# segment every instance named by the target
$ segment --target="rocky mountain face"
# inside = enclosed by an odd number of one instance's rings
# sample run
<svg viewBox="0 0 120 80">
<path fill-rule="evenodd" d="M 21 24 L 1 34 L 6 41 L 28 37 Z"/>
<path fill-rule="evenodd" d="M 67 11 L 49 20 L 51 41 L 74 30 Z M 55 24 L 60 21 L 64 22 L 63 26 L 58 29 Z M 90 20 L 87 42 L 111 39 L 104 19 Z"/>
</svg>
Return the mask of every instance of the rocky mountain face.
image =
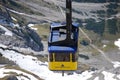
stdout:
<svg viewBox="0 0 120 80">
<path fill-rule="evenodd" d="M 77 0 L 73 0 L 72 5 L 73 5 L 72 7 L 73 17 L 72 15 L 73 21 L 76 21 L 81 24 L 86 23 L 85 29 L 91 30 L 92 31 L 100 35 L 103 35 L 107 33 L 111 35 L 111 34 L 115 35 L 120 33 L 120 28 L 119 26 L 120 22 L 119 15 L 120 17 L 119 10 L 120 12 L 120 7 L 119 0 L 114 0 L 116 1 L 110 0 L 106 3 L 106 1 L 104 0 L 80 0 L 82 1 Z M 53 1 L 47 0 L 12 0 L 1 0 L 0 2 L 6 6 L 7 8 L 12 9 L 11 11 L 12 15 L 14 13 L 13 17 L 14 16 L 18 19 L 20 24 L 27 24 L 29 22 L 41 23 L 46 22 L 50 22 L 54 21 L 61 22 L 65 21 L 65 10 L 66 12 L 65 5 L 65 0 L 51 0 Z M 84 3 L 84 2 L 88 2 L 89 3 Z M 83 25 L 80 26 L 83 27 Z M 24 18 L 24 22 L 23 20 Z M 12 11 L 13 10 L 15 11 Z M 19 12 L 21 13 L 18 13 Z"/>
<path fill-rule="evenodd" d="M 2 6 L 0 8 L 1 9 L 0 14 L 0 44 L 2 44 L 10 48 L 16 47 L 23 48 L 30 48 L 35 51 L 39 51 L 43 50 L 43 45 L 42 45 L 40 36 L 33 30 L 28 27 L 29 26 L 23 26 L 25 27 L 18 25 L 20 24 L 15 23 L 17 24 L 13 23 L 13 21 L 9 13 L 9 11 L 5 10 L 7 9 Z"/>
<path fill-rule="evenodd" d="M 110 3 L 105 3 L 105 0 L 89 0 L 91 1 L 85 0 L 77 1 L 79 0 L 73 0 L 72 5 L 73 17 L 72 15 L 73 20 L 81 24 L 80 26 L 81 28 L 89 30 L 88 34 L 90 34 L 89 36 L 94 39 L 97 39 L 101 37 L 104 39 L 116 39 L 119 37 L 120 31 L 120 18 L 119 20 L 120 15 L 119 13 L 120 9 L 120 5 L 117 0 L 115 2 L 111 0 L 108 2 Z M 46 23 L 50 23 L 53 21 L 61 22 L 65 21 L 65 0 L 51 0 L 53 1 L 47 0 L 8 0 L 1 0 L 0 3 L 7 7 L 7 9 L 10 12 L 11 16 L 17 19 L 17 24 L 18 22 L 20 26 L 26 26 L 26 24 L 31 23 L 36 23 L 38 24 L 46 22 Z M 26 44 L 31 47 L 36 49 L 39 48 L 40 44 L 39 39 L 37 41 L 37 35 L 36 37 L 31 33 L 31 29 L 27 27 L 16 27 L 13 29 L 11 29 L 14 34 L 16 34 L 20 36 L 19 38 L 20 38 L 22 42 L 14 44 L 14 45 L 18 44 L 25 47 L 27 47 L 22 44 Z M 95 36 L 94 33 L 98 34 L 97 38 L 93 38 Z M 1 31 L 0 29 L 1 33 L 5 33 L 2 29 Z M 31 45 L 33 44 L 36 45 L 37 48 Z M 91 3 L 82 3 L 84 2 L 93 2 Z M 117 37 L 112 37 L 111 35 L 115 36 Z M 32 42 L 32 44 L 31 44 L 28 43 Z M 12 40 L 12 41 L 16 42 L 13 40 Z M 34 32 L 33 29 L 32 31 Z M 23 40 L 25 39 L 26 41 Z M 99 40 L 94 40 L 97 41 Z M 34 44 L 33 42 L 34 40 Z M 39 45 L 37 45 L 38 43 Z M 25 34 L 27 35 L 24 35 Z M 33 38 L 34 37 L 36 38 Z"/>
<path fill-rule="evenodd" d="M 80 2 L 92 2 L 99 3 L 103 3 L 108 2 L 105 0 L 75 0 L 73 1 Z M 110 2 L 120 2 L 119 0 L 108 0 L 109 3 Z"/>
<path fill-rule="evenodd" d="M 6 64 L 1 67 L 0 65 L 0 72 L 4 72 L 0 75 L 6 74 L 6 70 L 10 76 L 7 76 L 7 79 L 12 80 L 17 80 L 16 77 L 20 76 L 20 80 L 33 80 L 43 80 L 40 78 L 51 80 L 49 79 L 53 80 L 53 78 L 60 80 L 62 79 L 67 80 L 67 77 L 72 80 L 76 78 L 76 80 L 80 79 L 83 80 L 86 76 L 88 80 L 109 80 L 113 79 L 118 80 L 120 79 L 120 61 L 119 57 L 120 52 L 118 48 L 119 47 L 116 47 L 114 43 L 119 37 L 120 39 L 120 12 L 119 14 L 120 8 L 120 4 L 115 2 L 109 3 L 104 3 L 106 1 L 104 0 L 73 0 L 72 6 L 73 8 L 73 21 L 76 21 L 81 24 L 80 27 L 81 28 L 80 33 L 80 37 L 79 37 L 83 45 L 80 45 L 79 53 L 78 58 L 78 69 L 75 73 L 67 73 L 66 77 L 60 77 L 60 74 L 57 78 L 57 76 L 59 72 L 52 73 L 48 69 L 48 65 L 47 61 L 48 59 L 47 54 L 48 56 L 47 45 L 47 41 L 43 41 L 42 45 L 41 41 L 44 39 L 41 39 L 37 32 L 38 31 L 43 34 L 44 38 L 47 38 L 49 31 L 45 31 L 49 29 L 49 27 L 47 26 L 43 26 L 44 24 L 42 26 L 38 25 L 37 25 L 33 27 L 38 29 L 36 31 L 32 29 L 25 24 L 33 23 L 34 24 L 49 23 L 53 21 L 59 22 L 61 21 L 65 21 L 64 12 L 65 14 L 65 0 L 0 0 L 0 4 L 4 5 L 6 8 L 0 6 L 0 64 Z M 25 53 L 20 51 L 22 49 L 26 50 L 26 54 L 22 54 Z M 81 3 L 86 1 L 89 2 L 93 2 L 91 3 Z M 108 32 L 106 40 L 105 38 L 105 34 Z M 31 74 L 34 77 L 38 79 L 31 78 Z M 30 50 L 34 50 L 34 53 L 30 52 Z M 2 78 L 2 79 L 0 77 L 0 80 L 6 80 L 6 79 Z M 81 30 L 82 30 L 86 33 L 84 35 Z M 15 77 L 13 74 L 11 76 L 11 73 L 15 73 Z M 45 48 L 44 47 L 44 51 L 41 50 L 43 50 L 43 43 Z M 23 72 L 17 72 L 17 70 L 21 71 Z M 31 54 L 27 54 L 28 51 Z M 103 1 L 103 3 L 98 2 Z M 49 74 L 51 75 L 47 76 L 45 76 Z M 114 0 L 115 1 L 120 1 L 118 0 Z M 109 1 L 113 1 L 113 0 L 109 0 Z M 61 10 L 63 10 L 62 14 Z M 89 44 L 90 42 L 91 40 L 91 44 Z M 92 3 L 95 2 L 96 1 L 96 3 Z M 82 75 L 83 77 L 80 76 Z"/>
</svg>

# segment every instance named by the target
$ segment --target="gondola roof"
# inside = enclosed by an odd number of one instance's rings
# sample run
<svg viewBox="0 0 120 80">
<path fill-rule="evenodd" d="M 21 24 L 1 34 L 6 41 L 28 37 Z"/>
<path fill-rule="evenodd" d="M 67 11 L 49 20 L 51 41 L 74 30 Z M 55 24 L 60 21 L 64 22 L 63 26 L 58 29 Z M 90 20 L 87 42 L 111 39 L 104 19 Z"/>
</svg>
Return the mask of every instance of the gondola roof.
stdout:
<svg viewBox="0 0 120 80">
<path fill-rule="evenodd" d="M 51 23 L 51 28 L 63 27 L 67 25 L 66 24 L 65 22 L 61 23 L 57 23 L 53 22 L 55 23 Z M 72 23 L 73 27 L 79 27 L 79 23 L 74 22 Z"/>
</svg>

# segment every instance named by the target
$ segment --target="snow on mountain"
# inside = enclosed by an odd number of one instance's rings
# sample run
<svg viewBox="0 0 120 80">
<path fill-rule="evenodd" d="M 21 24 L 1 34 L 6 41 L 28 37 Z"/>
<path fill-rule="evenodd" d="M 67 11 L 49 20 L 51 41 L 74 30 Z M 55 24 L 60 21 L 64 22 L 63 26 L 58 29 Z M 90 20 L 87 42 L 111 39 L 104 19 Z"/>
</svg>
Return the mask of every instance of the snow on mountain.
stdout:
<svg viewBox="0 0 120 80">
<path fill-rule="evenodd" d="M 119 39 L 113 43 L 115 44 L 115 45 L 119 47 L 120 50 L 120 39 Z"/>
<path fill-rule="evenodd" d="M 17 23 L 17 19 L 13 17 L 12 18 L 14 21 L 10 20 L 7 19 L 9 18 L 5 16 L 8 15 L 7 11 L 6 13 L 0 12 L 1 13 L 0 18 L 0 35 L 1 33 L 0 38 L 0 43 L 6 45 L 8 47 L 12 47 L 10 48 L 14 47 L 18 47 L 18 46 L 22 48 L 24 47 L 25 48 L 26 46 L 26 49 L 29 45 L 29 48 L 36 50 L 41 51 L 43 46 L 42 47 L 41 39 L 34 30 L 33 30 L 26 26 L 25 27 L 19 26 L 21 25 Z M 10 15 L 9 17 L 11 20 L 11 16 Z M 10 9 L 6 9 L 6 11 L 8 10 Z M 6 15 L 2 15 L 2 14 L 6 14 Z M 16 23 L 13 22 L 16 21 Z M 15 12 L 14 9 L 13 11 Z M 20 14 L 22 14 L 21 12 Z M 14 33 L 14 37 L 13 35 Z"/>
<path fill-rule="evenodd" d="M 59 73 L 51 71 L 48 68 L 48 63 L 46 62 L 42 62 L 37 59 L 37 57 L 34 57 L 30 55 L 26 55 L 13 51 L 8 50 L 4 50 L 0 49 L 0 53 L 2 53 L 2 55 L 10 60 L 15 62 L 19 67 L 36 75 L 45 80 L 88 80 L 93 77 L 93 74 L 102 74 L 103 76 L 102 80 L 115 80 L 120 79 L 120 74 L 111 73 L 111 72 L 104 70 L 104 68 L 100 70 L 93 71 L 89 70 L 85 71 L 80 74 L 78 74 L 75 72 L 74 71 L 72 75 L 68 75 L 66 72 L 63 78 L 60 72 Z M 27 76 L 28 77 L 29 77 L 29 79 L 33 80 L 38 80 L 34 78 L 34 76 L 24 73 L 23 72 L 12 69 L 10 69 L 0 68 L 0 76 L 1 74 L 0 78 L 1 78 L 7 75 L 4 74 L 4 72 L 16 72 L 17 74 L 21 74 L 21 73 Z M 119 68 L 120 66 L 120 62 L 114 62 L 114 68 Z M 46 47 L 44 52 L 40 52 L 40 54 L 44 54 L 48 53 L 47 50 L 47 49 Z M 93 79 L 91 80 L 99 80 L 99 77 L 97 76 Z M 18 76 L 19 80 L 22 80 L 23 77 Z M 28 80 L 28 79 L 28 78 L 24 78 L 24 80 Z"/>
<path fill-rule="evenodd" d="M 0 44 L 0 47 L 6 48 L 8 47 L 2 44 Z"/>
<path fill-rule="evenodd" d="M 27 6 L 32 10 L 35 12 L 37 12 L 44 15 L 28 14 L 27 11 L 22 10 L 25 12 L 19 12 L 19 7 L 18 10 L 14 10 L 13 8 L 13 10 L 8 8 L 7 9 L 12 12 L 20 15 L 30 17 L 35 19 L 49 21 L 47 22 L 54 21 L 65 21 L 65 7 L 66 3 L 65 0 L 64 1 L 58 0 L 50 0 L 34 1 L 30 1 L 24 0 L 26 1 L 21 0 L 18 2 Z M 103 11 L 107 9 L 106 6 L 107 5 L 109 4 L 107 3 L 81 3 L 75 2 L 73 1 L 72 3 L 73 7 L 72 5 L 73 11 L 73 18 L 80 19 L 87 19 L 92 18 L 96 20 L 99 20 L 100 17 L 96 12 L 100 10 L 104 10 Z M 32 21 L 31 19 L 30 21 Z M 42 3 L 44 4 L 41 4 Z"/>
<path fill-rule="evenodd" d="M 4 50 L 1 48 L 0 48 L 0 52 L 3 56 L 11 61 L 12 61 L 20 67 L 20 68 L 25 70 L 31 73 L 33 74 L 30 74 L 19 70 L 13 69 L 7 69 L 3 66 L 0 66 L 0 78 L 2 78 L 11 74 L 4 74 L 7 72 L 15 72 L 17 74 L 22 74 L 24 75 L 19 75 L 17 76 L 18 80 L 39 80 L 39 78 L 46 80 L 101 80 L 99 79 L 106 80 L 119 80 L 120 78 L 120 74 L 118 73 L 112 73 L 112 71 L 106 70 L 104 66 L 103 67 L 102 69 L 94 70 L 96 71 L 88 70 L 85 71 L 81 73 L 72 72 L 74 73 L 70 75 L 69 76 L 66 72 L 64 77 L 61 76 L 63 75 L 59 72 L 50 71 L 48 68 L 48 62 L 43 62 L 39 60 L 38 59 L 37 57 L 30 55 L 25 55 L 21 53 L 13 51 L 14 50 Z M 106 9 L 105 4 L 86 3 L 79 3 L 73 2 L 73 10 L 74 8 L 73 17 L 76 18 L 82 19 L 91 18 L 98 19 L 97 15 L 96 13 L 92 13 L 91 11 L 104 10 Z M 65 17 L 61 17 L 60 11 L 51 10 L 48 6 L 48 8 L 44 6 L 38 7 L 38 5 L 34 4 L 34 8 L 36 9 L 43 14 L 45 14 L 45 16 L 39 16 L 39 18 L 36 14 L 36 16 L 27 14 L 25 13 L 21 13 L 17 11 L 9 9 L 8 10 L 17 14 L 23 15 L 26 16 L 31 17 L 48 20 L 52 20 L 51 19 L 56 21 L 56 20 L 62 19 Z M 27 52 L 28 53 L 34 53 L 34 55 L 48 55 L 47 48 L 47 42 L 45 43 L 43 43 L 45 48 L 44 51 L 38 52 L 34 52 L 30 49 L 32 48 L 24 48 L 14 47 L 12 48 L 21 52 L 22 51 L 23 53 L 23 50 Z M 4 30 L 6 35 L 12 36 L 13 34 L 12 32 L 3 26 L 0 25 L 0 28 Z M 118 61 L 112 61 L 113 68 L 115 69 L 119 69 L 120 67 L 120 62 Z M 64 8 L 65 7 L 65 3 L 63 0 L 62 2 L 58 0 L 55 2 L 59 4 L 58 5 Z M 120 48 L 120 39 L 119 38 L 117 42 L 116 40 L 114 44 Z M 0 47 L 7 48 L 9 46 L 5 46 L 2 44 L 0 44 Z M 31 24 L 27 25 L 31 28 L 32 28 L 33 24 Z M 31 6 L 33 6 L 33 4 L 31 3 L 28 4 Z M 2 19 L 2 22 L 0 19 L 0 23 L 4 23 Z M 49 0 L 45 0 L 43 1 L 49 2 Z M 39 77 L 37 77 L 33 76 L 35 75 Z M 77 13 L 80 12 L 81 10 L 81 13 Z M 116 15 L 119 16 L 119 15 L 120 14 Z M 14 19 L 16 21 L 13 17 L 12 19 Z M 51 1 L 50 3 L 52 3 Z M 56 18 L 57 16 L 57 19 Z"/>
<path fill-rule="evenodd" d="M 5 73 L 14 72 L 18 74 L 22 74 L 22 75 L 17 77 L 18 79 L 19 80 L 29 80 L 29 79 L 25 77 L 26 76 L 30 78 L 32 80 L 38 80 L 33 76 L 31 75 L 21 71 L 13 69 L 10 69 L 0 68 L 0 78 L 10 75 L 8 74 L 3 74 Z M 24 76 L 22 76 L 23 74 Z"/>
<path fill-rule="evenodd" d="M 34 30 L 37 30 L 37 28 L 33 28 L 33 26 L 36 24 L 28 24 L 28 28 L 29 27 Z"/>
<path fill-rule="evenodd" d="M 4 74 L 4 70 L 3 72 L 4 69 L 0 68 L 0 78 L 4 77 L 8 74 Z"/>
<path fill-rule="evenodd" d="M 116 68 L 120 67 L 120 62 L 116 61 L 112 62 L 114 65 L 113 64 L 114 68 Z"/>
<path fill-rule="evenodd" d="M 5 35 L 7 35 L 12 36 L 13 34 L 11 31 L 1 25 L 0 24 L 0 28 L 4 30 L 5 31 Z"/>
<path fill-rule="evenodd" d="M 113 74 L 109 72 L 104 71 L 102 72 L 105 77 L 104 76 L 104 80 L 117 80 L 115 79 L 114 78 L 115 74 Z M 119 76 L 120 76 L 120 75 L 119 74 Z"/>
</svg>

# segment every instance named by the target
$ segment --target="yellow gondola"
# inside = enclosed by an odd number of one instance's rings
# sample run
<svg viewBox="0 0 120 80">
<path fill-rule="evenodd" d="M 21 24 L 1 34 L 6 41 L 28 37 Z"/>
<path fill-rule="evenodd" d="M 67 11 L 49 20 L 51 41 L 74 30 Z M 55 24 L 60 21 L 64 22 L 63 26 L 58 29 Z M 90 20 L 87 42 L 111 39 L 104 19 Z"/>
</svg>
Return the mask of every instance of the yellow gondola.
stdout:
<svg viewBox="0 0 120 80">
<path fill-rule="evenodd" d="M 72 23 L 71 16 L 72 15 L 71 10 L 71 0 L 66 0 L 66 9 L 67 7 L 66 16 L 66 23 L 52 23 L 50 27 L 50 34 L 48 42 L 48 48 L 49 56 L 48 54 L 49 69 L 52 70 L 77 70 L 77 59 L 78 43 L 78 37 L 79 31 L 78 24 L 76 23 Z"/>
</svg>

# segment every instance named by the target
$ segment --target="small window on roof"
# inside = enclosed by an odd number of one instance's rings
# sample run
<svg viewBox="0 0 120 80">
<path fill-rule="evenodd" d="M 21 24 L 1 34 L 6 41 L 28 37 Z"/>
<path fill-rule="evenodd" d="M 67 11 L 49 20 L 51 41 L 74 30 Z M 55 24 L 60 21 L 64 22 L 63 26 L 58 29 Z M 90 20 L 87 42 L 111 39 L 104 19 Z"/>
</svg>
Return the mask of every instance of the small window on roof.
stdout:
<svg viewBox="0 0 120 80">
<path fill-rule="evenodd" d="M 60 29 L 59 31 L 63 33 L 66 33 L 66 29 Z"/>
</svg>

